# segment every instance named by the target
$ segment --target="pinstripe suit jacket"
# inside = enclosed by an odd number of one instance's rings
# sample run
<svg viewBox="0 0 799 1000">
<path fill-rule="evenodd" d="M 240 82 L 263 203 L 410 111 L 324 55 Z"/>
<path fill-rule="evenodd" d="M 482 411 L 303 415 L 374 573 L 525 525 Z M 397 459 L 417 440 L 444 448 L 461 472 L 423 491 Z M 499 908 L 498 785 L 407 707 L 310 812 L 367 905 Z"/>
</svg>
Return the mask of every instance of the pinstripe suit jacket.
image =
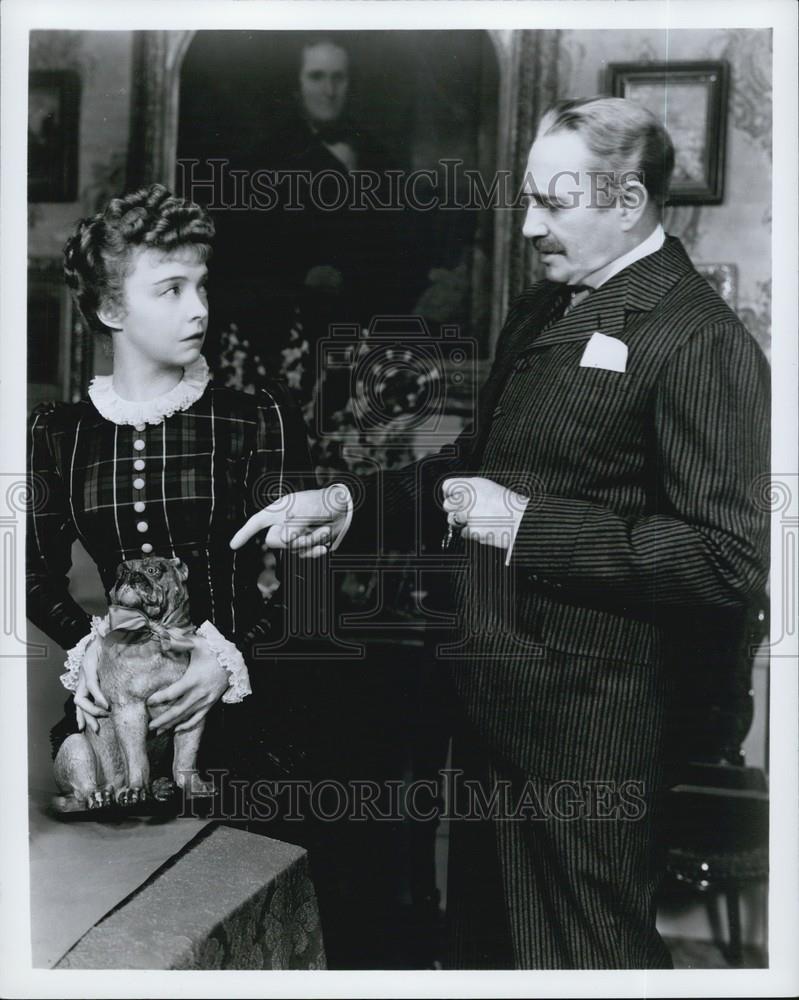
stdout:
<svg viewBox="0 0 799 1000">
<path fill-rule="evenodd" d="M 459 440 L 456 458 L 430 466 L 436 477 L 467 470 L 508 486 L 527 485 L 532 497 L 521 522 L 508 568 L 498 548 L 468 544 L 469 569 L 455 576 L 459 611 L 458 640 L 441 653 L 453 664 L 454 685 L 469 722 L 491 750 L 531 773 L 556 778 L 649 776 L 659 757 L 667 688 L 665 667 L 672 638 L 686 642 L 685 629 L 720 627 L 763 587 L 767 570 L 768 517 L 755 498 L 769 459 L 768 367 L 761 351 L 733 312 L 695 270 L 679 241 L 669 236 L 661 249 L 620 272 L 559 321 L 567 291 L 546 281 L 523 293 L 512 305 L 481 397 L 473 444 Z M 624 373 L 579 366 L 586 344 L 595 330 L 623 341 L 629 349 Z"/>
</svg>

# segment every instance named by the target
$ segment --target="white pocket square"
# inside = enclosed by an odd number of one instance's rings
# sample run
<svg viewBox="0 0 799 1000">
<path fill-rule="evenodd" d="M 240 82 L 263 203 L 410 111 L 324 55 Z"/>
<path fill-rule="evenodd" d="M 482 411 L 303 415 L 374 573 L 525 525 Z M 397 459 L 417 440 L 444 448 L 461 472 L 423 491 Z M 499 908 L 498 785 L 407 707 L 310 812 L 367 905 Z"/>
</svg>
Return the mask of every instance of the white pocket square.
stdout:
<svg viewBox="0 0 799 1000">
<path fill-rule="evenodd" d="M 593 333 L 587 344 L 580 361 L 580 367 L 596 368 L 619 372 L 625 372 L 628 353 L 627 345 L 616 338 L 605 335 L 598 331 Z"/>
</svg>

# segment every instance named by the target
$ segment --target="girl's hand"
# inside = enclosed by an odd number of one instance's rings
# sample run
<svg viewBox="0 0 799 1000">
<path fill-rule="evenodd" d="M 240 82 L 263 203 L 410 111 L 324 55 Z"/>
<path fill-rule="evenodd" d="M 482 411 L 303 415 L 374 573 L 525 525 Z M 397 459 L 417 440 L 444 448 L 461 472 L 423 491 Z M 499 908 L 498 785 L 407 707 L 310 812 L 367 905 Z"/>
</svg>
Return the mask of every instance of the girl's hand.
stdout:
<svg viewBox="0 0 799 1000">
<path fill-rule="evenodd" d="M 84 731 L 87 724 L 94 733 L 100 732 L 98 719 L 108 716 L 110 707 L 99 686 L 97 675 L 97 667 L 99 647 L 99 640 L 95 637 L 86 646 L 74 696 L 77 724 L 80 731 Z"/>
<path fill-rule="evenodd" d="M 184 675 L 176 682 L 156 692 L 147 699 L 148 708 L 166 707 L 150 721 L 149 729 L 161 732 L 174 727 L 175 732 L 185 731 L 197 725 L 228 688 L 228 674 L 218 661 L 212 649 L 202 636 L 194 635 L 194 646 L 189 665 Z"/>
</svg>

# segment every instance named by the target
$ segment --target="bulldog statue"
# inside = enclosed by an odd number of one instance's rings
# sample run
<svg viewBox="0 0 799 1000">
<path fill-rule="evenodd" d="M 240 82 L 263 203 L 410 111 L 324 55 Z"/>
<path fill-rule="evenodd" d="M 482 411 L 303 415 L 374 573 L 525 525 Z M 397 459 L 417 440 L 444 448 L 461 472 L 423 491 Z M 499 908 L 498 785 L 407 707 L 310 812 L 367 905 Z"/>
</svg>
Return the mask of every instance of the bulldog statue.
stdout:
<svg viewBox="0 0 799 1000">
<path fill-rule="evenodd" d="M 146 703 L 148 696 L 178 680 L 188 668 L 195 629 L 189 617 L 189 600 L 186 584 L 188 569 L 179 558 L 149 557 L 120 563 L 111 597 L 106 633 L 98 635 L 98 683 L 111 708 L 108 717 L 100 718 L 98 732 L 86 731 L 70 734 L 60 747 L 54 761 L 54 775 L 60 793 L 52 801 L 57 812 L 75 812 L 113 806 L 133 806 L 151 798 L 161 802 L 175 794 L 175 785 L 190 795 L 211 795 L 214 787 L 200 779 L 196 764 L 204 723 L 173 734 L 172 782 L 164 777 L 150 785 L 151 755 L 168 751 L 169 735 L 147 737 L 151 714 Z"/>
</svg>

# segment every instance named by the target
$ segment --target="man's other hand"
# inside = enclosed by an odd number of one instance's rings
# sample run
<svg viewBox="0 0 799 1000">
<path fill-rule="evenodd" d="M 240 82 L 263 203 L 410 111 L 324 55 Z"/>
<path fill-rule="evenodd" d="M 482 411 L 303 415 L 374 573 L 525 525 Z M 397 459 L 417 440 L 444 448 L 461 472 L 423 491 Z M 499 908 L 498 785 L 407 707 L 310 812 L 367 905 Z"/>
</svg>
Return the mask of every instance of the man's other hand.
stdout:
<svg viewBox="0 0 799 1000">
<path fill-rule="evenodd" d="M 448 523 L 460 531 L 463 538 L 499 548 L 507 552 L 512 546 L 528 501 L 527 498 L 483 477 L 448 478 L 442 484 L 443 508 L 448 513 Z"/>
</svg>

